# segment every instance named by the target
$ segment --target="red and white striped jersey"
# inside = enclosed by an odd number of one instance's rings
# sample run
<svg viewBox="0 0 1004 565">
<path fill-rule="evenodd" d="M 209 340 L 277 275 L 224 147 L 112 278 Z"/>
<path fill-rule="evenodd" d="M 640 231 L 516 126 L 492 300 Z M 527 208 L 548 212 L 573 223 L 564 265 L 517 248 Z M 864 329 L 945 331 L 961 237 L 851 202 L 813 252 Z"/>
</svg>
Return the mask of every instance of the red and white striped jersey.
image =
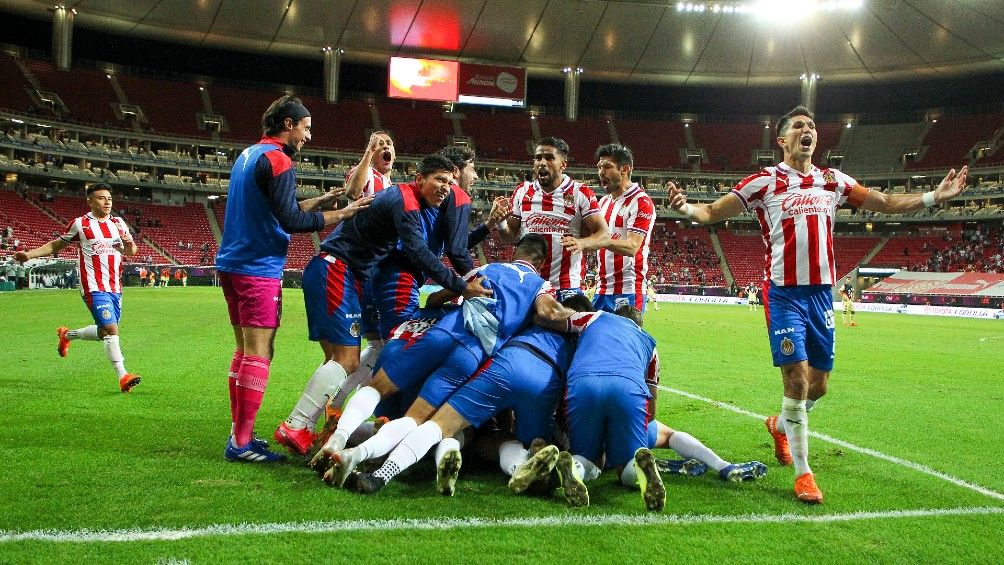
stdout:
<svg viewBox="0 0 1004 565">
<path fill-rule="evenodd" d="M 362 191 L 361 196 L 372 196 L 393 184 L 389 174 L 385 175 L 381 173 L 373 167 L 369 167 L 367 171 L 367 176 L 365 184 Z M 346 176 L 346 183 L 355 173 L 358 167 L 353 167 Z"/>
<path fill-rule="evenodd" d="M 592 190 L 583 184 L 564 176 L 560 185 L 551 191 L 545 191 L 536 181 L 519 184 L 512 195 L 511 215 L 521 221 L 520 237 L 530 233 L 542 235 L 547 239 L 550 262 L 545 262 L 539 274 L 557 289 L 578 289 L 585 274 L 585 263 L 580 252 L 571 252 L 562 247 L 561 240 L 564 235 L 579 237 L 583 220 L 600 212 L 597 200 Z"/>
<path fill-rule="evenodd" d="M 122 254 L 114 247 L 131 237 L 126 223 L 120 218 L 110 216 L 104 220 L 99 220 L 89 213 L 71 221 L 60 238 L 67 243 L 77 243 L 79 247 L 78 255 L 81 293 L 87 295 L 93 292 L 121 293 Z"/>
<path fill-rule="evenodd" d="M 747 209 L 754 211 L 758 218 L 766 251 L 765 280 L 769 278 L 778 286 L 789 286 L 823 284 L 832 285 L 836 280 L 833 247 L 833 230 L 837 208 L 846 201 L 858 208 L 868 191 L 849 176 L 835 169 L 820 169 L 814 166 L 804 175 L 792 169 L 783 162 L 774 167 L 768 167 L 738 183 L 730 192 L 739 198 Z"/>
<path fill-rule="evenodd" d="M 614 198 L 610 195 L 603 196 L 599 202 L 599 207 L 608 226 L 612 240 L 625 239 L 629 232 L 641 234 L 644 238 L 642 244 L 634 256 L 617 255 L 608 249 L 598 250 L 597 294 L 605 295 L 633 294 L 640 297 L 645 291 L 650 241 L 656 215 L 653 201 L 638 184 L 634 182 L 621 196 Z"/>
</svg>

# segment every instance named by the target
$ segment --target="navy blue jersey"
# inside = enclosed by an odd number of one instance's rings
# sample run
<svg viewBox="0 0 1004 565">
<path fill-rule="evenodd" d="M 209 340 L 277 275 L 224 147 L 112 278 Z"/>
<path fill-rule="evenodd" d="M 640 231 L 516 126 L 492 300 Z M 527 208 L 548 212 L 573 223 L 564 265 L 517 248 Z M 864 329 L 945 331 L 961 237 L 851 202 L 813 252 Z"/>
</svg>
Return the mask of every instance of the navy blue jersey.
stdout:
<svg viewBox="0 0 1004 565">
<path fill-rule="evenodd" d="M 442 264 L 437 254 L 430 249 L 428 235 L 442 232 L 442 223 L 451 213 L 443 214 L 442 209 L 427 206 L 422 199 L 420 189 L 416 183 L 408 183 L 389 187 L 378 193 L 369 208 L 341 223 L 321 244 L 322 250 L 345 261 L 361 279 L 369 277 L 374 267 L 398 246 L 401 258 L 439 284 L 458 293 L 462 292 L 466 285 L 461 277 Z M 466 237 L 462 245 L 466 254 Z M 466 236 L 466 225 L 463 232 Z"/>
<path fill-rule="evenodd" d="M 480 276 L 485 277 L 483 284 L 492 289 L 493 295 L 488 302 L 487 309 L 498 322 L 494 351 L 485 351 L 491 355 L 530 323 L 535 301 L 540 295 L 551 291 L 549 283 L 541 278 L 534 267 L 525 261 L 515 261 L 511 263 L 493 263 L 483 266 L 467 276 L 468 280 Z M 463 341 L 473 335 L 465 326 L 463 311 L 448 313 L 436 326 L 449 332 L 456 338 Z"/>
<path fill-rule="evenodd" d="M 266 138 L 244 150 L 235 162 L 231 174 L 222 237 L 216 260 L 220 271 L 277 279 L 281 277 L 286 262 L 290 233 L 318 231 L 325 226 L 322 212 L 302 212 L 296 200 L 296 174 L 290 158 L 295 151 L 275 138 Z"/>
<path fill-rule="evenodd" d="M 439 208 L 429 207 L 422 209 L 423 236 L 430 251 L 437 257 L 446 256 L 457 273 L 463 275 L 470 272 L 474 266 L 468 247 L 468 228 L 470 213 L 470 198 L 459 186 L 453 185 L 450 194 Z M 420 287 L 427 278 L 432 278 L 431 274 L 425 272 L 408 257 L 403 242 L 399 241 L 384 260 L 380 262 L 380 270 L 386 272 L 406 272 L 414 276 Z"/>
<path fill-rule="evenodd" d="M 576 351 L 567 375 L 568 382 L 580 376 L 594 375 L 621 376 L 643 384 L 654 385 L 658 383 L 658 358 L 655 348 L 655 340 L 628 318 L 605 312 L 580 312 L 568 319 L 568 332 L 579 334 Z"/>
<path fill-rule="evenodd" d="M 511 346 L 518 343 L 530 348 L 549 361 L 563 378 L 566 375 L 572 360 L 575 349 L 575 344 L 573 338 L 537 326 L 532 325 L 516 335 L 507 344 Z"/>
</svg>

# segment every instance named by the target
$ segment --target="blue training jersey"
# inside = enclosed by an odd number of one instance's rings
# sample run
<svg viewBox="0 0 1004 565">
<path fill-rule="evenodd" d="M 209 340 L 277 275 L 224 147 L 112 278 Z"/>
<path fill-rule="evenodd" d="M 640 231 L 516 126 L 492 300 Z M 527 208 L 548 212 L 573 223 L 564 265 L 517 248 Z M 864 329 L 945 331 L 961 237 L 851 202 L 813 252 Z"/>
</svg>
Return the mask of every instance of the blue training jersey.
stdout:
<svg viewBox="0 0 1004 565">
<path fill-rule="evenodd" d="M 324 215 L 320 212 L 302 212 L 296 199 L 296 178 L 291 159 L 294 150 L 275 138 L 266 138 L 245 149 L 234 163 L 229 184 L 222 238 L 216 259 L 217 268 L 221 271 L 277 279 L 281 279 L 287 257 L 290 233 L 318 231 L 324 227 Z"/>
<path fill-rule="evenodd" d="M 422 208 L 422 235 L 426 242 L 429 250 L 437 257 L 446 256 L 457 273 L 463 275 L 469 273 L 474 266 L 469 249 L 468 238 L 469 234 L 468 227 L 470 215 L 470 198 L 458 185 L 452 185 L 450 194 L 439 208 Z M 378 269 L 387 275 L 406 271 L 414 276 L 420 286 L 430 275 L 408 257 L 403 242 L 399 240 L 397 244 L 380 263 Z"/>
<path fill-rule="evenodd" d="M 573 315 L 569 320 L 569 332 L 578 333 L 579 337 L 575 354 L 567 375 L 569 381 L 581 376 L 620 376 L 645 384 L 654 384 L 658 382 L 658 358 L 655 351 L 656 341 L 628 318 L 605 312 L 581 312 Z"/>
<path fill-rule="evenodd" d="M 468 275 L 468 279 L 480 276 L 486 277 L 482 283 L 493 290 L 492 300 L 486 301 L 487 311 L 498 321 L 495 349 L 486 353 L 492 354 L 530 323 L 536 298 L 542 294 L 550 291 L 550 285 L 539 275 L 534 267 L 525 261 L 515 261 L 511 263 L 493 263 L 483 266 Z M 463 311 L 448 313 L 436 326 L 449 332 L 457 339 L 466 342 L 472 335 L 465 325 Z"/>
<path fill-rule="evenodd" d="M 416 182 L 391 186 L 378 193 L 369 208 L 341 223 L 321 244 L 322 251 L 337 257 L 346 263 L 360 279 L 368 279 L 377 265 L 397 247 L 402 258 L 440 285 L 459 293 L 467 286 L 463 279 L 443 264 L 436 253 L 430 250 L 427 238 L 430 233 L 437 233 L 441 224 L 449 214 L 444 215 L 441 208 L 426 206 Z M 462 243 L 466 254 L 466 238 Z"/>
<path fill-rule="evenodd" d="M 574 338 L 534 325 L 532 325 L 513 337 L 507 344 L 511 346 L 517 343 L 524 345 L 536 351 L 556 368 L 562 377 L 566 375 L 572 360 L 575 349 Z"/>
</svg>

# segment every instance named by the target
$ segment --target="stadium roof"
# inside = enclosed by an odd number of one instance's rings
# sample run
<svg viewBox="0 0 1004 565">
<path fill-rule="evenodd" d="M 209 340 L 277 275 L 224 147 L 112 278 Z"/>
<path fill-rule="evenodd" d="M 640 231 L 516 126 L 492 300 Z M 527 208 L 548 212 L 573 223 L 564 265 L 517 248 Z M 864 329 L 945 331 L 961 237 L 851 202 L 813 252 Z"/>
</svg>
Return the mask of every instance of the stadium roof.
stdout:
<svg viewBox="0 0 1004 565">
<path fill-rule="evenodd" d="M 75 25 L 96 30 L 255 53 L 319 58 L 325 45 L 345 50 L 345 60 L 383 64 L 390 55 L 409 55 L 524 66 L 536 75 L 559 75 L 564 67 L 583 68 L 587 79 L 698 85 L 756 85 L 791 84 L 802 74 L 820 74 L 827 83 L 883 79 L 932 78 L 1004 70 L 1004 3 L 999 0 L 942 1 L 938 0 L 758 0 L 678 2 L 674 0 L 247 0 L 66 0 L 65 6 L 76 10 Z M 0 8 L 36 18 L 47 17 L 54 3 L 40 0 L 0 0 Z"/>
</svg>

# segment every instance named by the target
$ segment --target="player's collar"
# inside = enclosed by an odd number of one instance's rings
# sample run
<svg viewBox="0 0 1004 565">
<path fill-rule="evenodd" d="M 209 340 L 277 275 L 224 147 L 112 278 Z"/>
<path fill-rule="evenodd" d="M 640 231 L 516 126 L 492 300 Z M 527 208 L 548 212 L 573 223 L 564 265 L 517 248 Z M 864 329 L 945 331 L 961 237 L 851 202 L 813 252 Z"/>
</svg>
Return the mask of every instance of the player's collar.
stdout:
<svg viewBox="0 0 1004 565">
<path fill-rule="evenodd" d="M 538 271 L 536 267 L 530 263 L 524 260 L 513 260 L 511 263 L 525 266 L 531 269 L 535 274 L 539 272 Z"/>
<path fill-rule="evenodd" d="M 562 191 L 566 188 L 572 183 L 572 179 L 568 175 L 562 174 L 563 179 L 561 183 L 559 183 L 558 187 L 552 190 L 546 189 L 540 184 L 538 180 L 533 181 L 536 186 L 543 192 L 558 192 Z"/>
<path fill-rule="evenodd" d="M 269 136 L 263 136 L 258 143 L 261 144 L 270 144 L 275 145 L 279 148 L 285 153 L 289 156 L 292 157 L 296 152 L 294 148 L 286 144 L 278 138 Z"/>
<path fill-rule="evenodd" d="M 641 190 L 639 183 L 632 183 L 624 192 L 619 198 L 624 199 L 628 197 L 633 196 Z"/>
<path fill-rule="evenodd" d="M 794 172 L 795 173 L 802 177 L 810 176 L 821 171 L 814 164 L 810 164 L 810 168 L 808 172 L 804 174 L 792 168 L 783 161 L 779 163 L 776 168 L 786 173 Z"/>
</svg>

